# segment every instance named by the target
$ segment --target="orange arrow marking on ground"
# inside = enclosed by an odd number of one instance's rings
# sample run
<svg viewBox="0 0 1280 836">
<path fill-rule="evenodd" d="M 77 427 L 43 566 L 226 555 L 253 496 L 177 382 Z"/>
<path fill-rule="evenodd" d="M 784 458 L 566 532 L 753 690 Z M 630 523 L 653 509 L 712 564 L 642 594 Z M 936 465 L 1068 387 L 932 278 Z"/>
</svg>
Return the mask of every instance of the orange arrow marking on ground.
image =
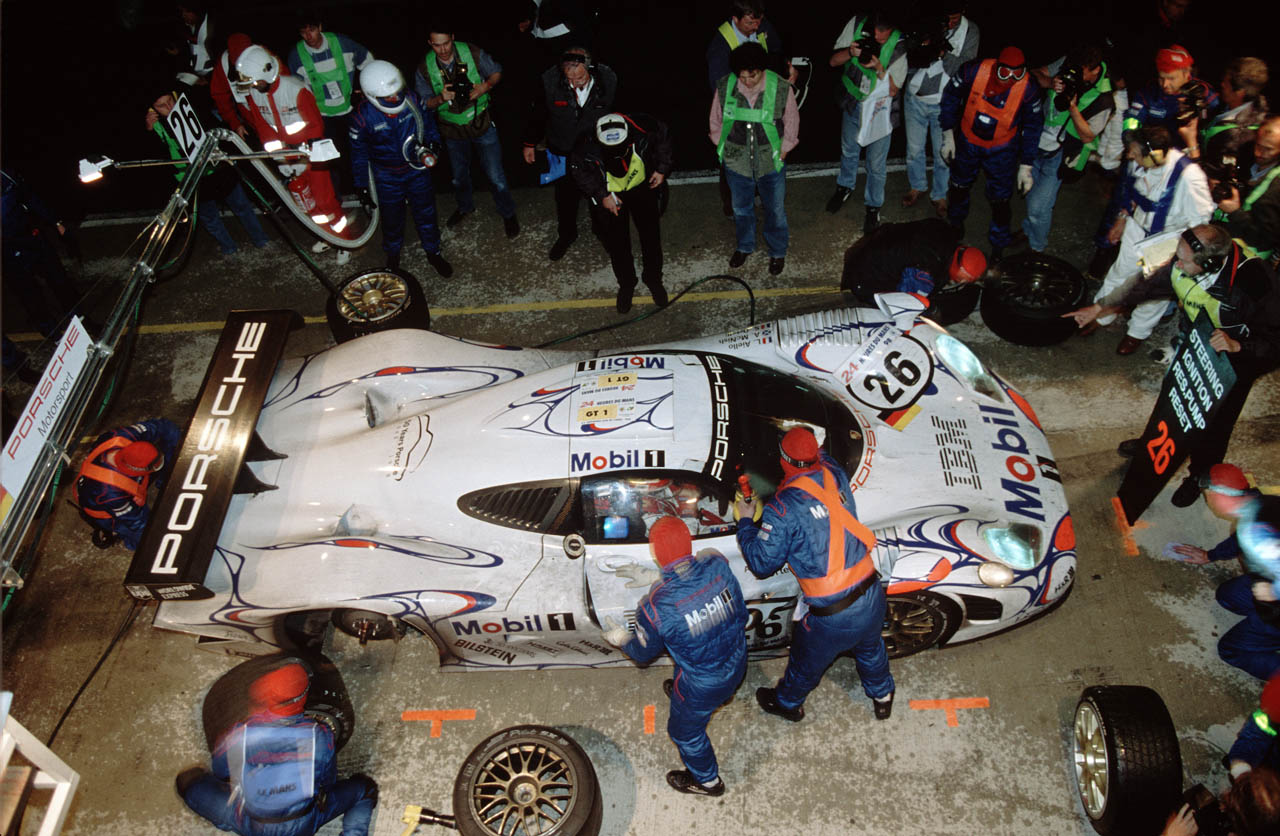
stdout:
<svg viewBox="0 0 1280 836">
<path fill-rule="evenodd" d="M 474 720 L 477 712 L 473 709 L 458 709 L 456 710 L 437 710 L 403 711 L 401 719 L 405 722 L 427 721 L 431 723 L 430 736 L 434 738 L 441 737 L 443 723 L 447 721 Z"/>
<path fill-rule="evenodd" d="M 1139 549 L 1132 535 L 1133 531 L 1149 528 L 1149 523 L 1142 520 L 1135 522 L 1131 527 L 1128 522 L 1120 500 L 1118 496 L 1113 496 L 1111 500 L 1114 509 L 1117 527 L 1120 531 L 1126 555 L 1136 557 L 1139 553 Z"/>
<path fill-rule="evenodd" d="M 935 700 L 909 700 L 909 707 L 914 710 L 944 710 L 948 726 L 956 728 L 959 724 L 957 710 L 962 709 L 989 708 L 989 699 L 985 697 L 977 698 L 962 698 Z"/>
<path fill-rule="evenodd" d="M 644 733 L 651 736 L 655 731 L 655 707 L 652 703 L 644 707 Z"/>
</svg>

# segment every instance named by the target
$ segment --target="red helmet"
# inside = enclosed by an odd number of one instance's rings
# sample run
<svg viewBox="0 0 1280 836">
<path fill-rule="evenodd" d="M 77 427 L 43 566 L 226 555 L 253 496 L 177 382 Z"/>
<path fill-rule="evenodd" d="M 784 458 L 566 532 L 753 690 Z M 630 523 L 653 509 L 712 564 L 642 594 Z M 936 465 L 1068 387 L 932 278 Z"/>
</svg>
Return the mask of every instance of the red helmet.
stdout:
<svg viewBox="0 0 1280 836">
<path fill-rule="evenodd" d="M 977 248 L 961 244 L 956 248 L 949 266 L 949 274 L 952 281 L 963 283 L 969 283 L 980 279 L 987 270 L 987 260 L 984 254 Z"/>
<path fill-rule="evenodd" d="M 1263 711 L 1273 723 L 1280 725 L 1280 673 L 1277 673 L 1268 681 L 1262 692 L 1260 700 L 1260 706 Z"/>
<path fill-rule="evenodd" d="M 295 662 L 283 666 L 266 674 L 253 682 L 249 687 L 250 710 L 255 713 L 266 712 L 280 716 L 290 716 L 302 713 L 310 682 L 308 671 L 300 664 Z"/>
<path fill-rule="evenodd" d="M 121 470 L 128 474 L 141 475 L 159 470 L 164 465 L 164 458 L 156 447 L 148 441 L 134 441 L 119 449 L 115 459 Z"/>
<path fill-rule="evenodd" d="M 660 566 L 666 566 L 692 554 L 692 539 L 687 525 L 679 518 L 672 516 L 664 516 L 655 522 L 649 529 L 649 540 L 655 558 Z"/>
<path fill-rule="evenodd" d="M 1207 479 L 1202 480 L 1202 488 L 1227 496 L 1243 496 L 1251 491 L 1250 486 L 1246 476 L 1240 468 L 1233 464 L 1219 463 L 1211 467 Z"/>
</svg>

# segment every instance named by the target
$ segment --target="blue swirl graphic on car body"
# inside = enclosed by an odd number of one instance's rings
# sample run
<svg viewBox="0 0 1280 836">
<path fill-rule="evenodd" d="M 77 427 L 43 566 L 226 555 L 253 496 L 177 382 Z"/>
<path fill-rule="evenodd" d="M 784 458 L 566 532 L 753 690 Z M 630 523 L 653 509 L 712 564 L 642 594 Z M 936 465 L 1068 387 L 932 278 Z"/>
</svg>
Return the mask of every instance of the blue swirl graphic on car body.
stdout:
<svg viewBox="0 0 1280 836">
<path fill-rule="evenodd" d="M 454 556 L 424 552 L 365 537 L 351 536 L 301 542 L 289 542 L 257 547 L 260 551 L 280 551 L 329 545 L 347 549 L 383 550 L 450 565 L 464 564 L 471 568 L 492 568 L 502 565 L 503 559 L 497 555 L 435 540 L 423 535 L 401 535 L 387 534 L 386 537 L 423 543 L 455 550 L 458 554 Z M 482 556 L 489 562 L 471 562 Z"/>
<path fill-rule="evenodd" d="M 593 422 L 577 424 L 579 430 L 566 432 L 559 430 L 553 424 L 562 421 L 553 421 L 559 410 L 570 402 L 572 394 L 580 388 L 580 383 L 553 389 L 541 388 L 531 393 L 528 400 L 514 401 L 508 404 L 507 411 L 512 412 L 533 407 L 539 408 L 538 413 L 528 418 L 524 424 L 504 427 L 508 429 L 555 437 L 584 437 L 608 434 L 640 424 L 647 424 L 659 430 L 668 431 L 673 430 L 675 426 L 663 426 L 655 421 L 655 413 L 664 402 L 673 396 L 673 391 L 667 391 L 654 398 L 636 401 L 637 406 L 647 407 L 643 412 L 614 426 L 600 426 Z M 661 375 L 640 375 L 639 380 L 665 380 L 674 379 L 674 374 L 669 372 Z M 572 426 L 566 415 L 562 423 L 566 426 Z"/>
<path fill-rule="evenodd" d="M 301 397 L 283 407 L 288 408 L 309 400 L 328 398 L 361 381 L 390 376 L 465 373 L 481 376 L 482 382 L 460 389 L 453 389 L 438 395 L 427 395 L 419 400 L 455 398 L 525 376 L 522 371 L 512 368 L 488 366 L 445 366 L 433 367 L 411 366 L 390 366 L 374 370 L 356 377 L 329 385 Z M 274 398 L 272 405 L 279 399 Z"/>
</svg>

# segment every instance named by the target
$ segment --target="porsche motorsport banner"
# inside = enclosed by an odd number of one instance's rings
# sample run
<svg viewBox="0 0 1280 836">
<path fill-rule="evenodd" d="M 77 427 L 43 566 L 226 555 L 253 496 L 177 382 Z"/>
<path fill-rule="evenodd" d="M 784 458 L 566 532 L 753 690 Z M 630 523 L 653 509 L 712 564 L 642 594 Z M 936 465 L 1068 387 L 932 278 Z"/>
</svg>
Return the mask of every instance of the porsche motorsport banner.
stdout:
<svg viewBox="0 0 1280 836">
<path fill-rule="evenodd" d="M 1139 451 L 1133 458 L 1117 493 L 1129 524 L 1137 520 L 1187 457 L 1191 446 L 1199 440 L 1224 397 L 1237 378 L 1225 352 L 1218 353 L 1208 344 L 1214 327 L 1202 312 L 1195 321 L 1193 328 L 1180 345 L 1164 378 L 1160 394 L 1140 440 Z"/>
</svg>

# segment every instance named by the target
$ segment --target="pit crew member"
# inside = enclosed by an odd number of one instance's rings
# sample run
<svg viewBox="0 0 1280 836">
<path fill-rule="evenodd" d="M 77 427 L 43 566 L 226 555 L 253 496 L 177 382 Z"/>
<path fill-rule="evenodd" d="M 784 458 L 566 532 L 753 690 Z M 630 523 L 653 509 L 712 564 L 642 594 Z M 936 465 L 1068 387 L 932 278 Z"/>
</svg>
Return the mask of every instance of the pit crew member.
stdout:
<svg viewBox="0 0 1280 836">
<path fill-rule="evenodd" d="M 153 481 L 157 488 L 162 488 L 169 474 L 181 437 L 181 430 L 172 422 L 163 418 L 146 420 L 110 431 L 99 436 L 80 469 L 76 485 L 77 498 L 82 515 L 95 527 L 94 543 L 105 548 L 119 539 L 130 550 L 136 549 L 149 519 L 148 490 Z"/>
<path fill-rule="evenodd" d="M 958 230 L 940 219 L 929 218 L 912 222 L 884 224 L 855 242 L 845 253 L 841 288 L 851 292 L 864 305 L 875 306 L 875 294 L 894 291 L 916 293 L 931 297 L 951 282 L 969 283 L 980 279 L 986 272 L 987 262 L 982 252 L 961 242 Z"/>
</svg>

